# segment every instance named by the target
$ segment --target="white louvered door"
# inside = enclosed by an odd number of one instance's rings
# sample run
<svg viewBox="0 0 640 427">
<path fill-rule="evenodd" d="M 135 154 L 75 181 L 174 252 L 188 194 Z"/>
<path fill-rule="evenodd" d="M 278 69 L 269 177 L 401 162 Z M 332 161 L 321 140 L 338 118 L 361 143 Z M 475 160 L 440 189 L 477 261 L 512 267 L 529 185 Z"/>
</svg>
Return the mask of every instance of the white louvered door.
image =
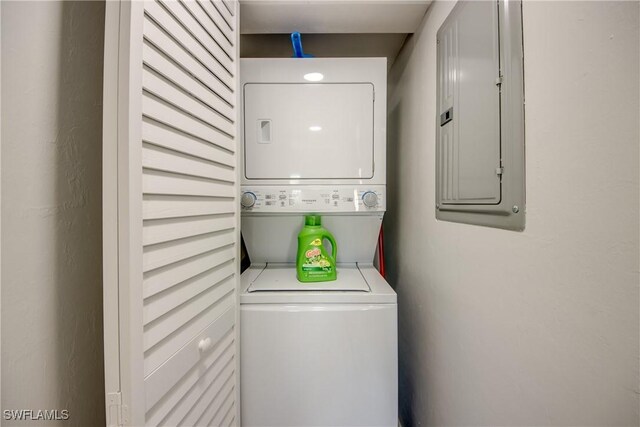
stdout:
<svg viewBox="0 0 640 427">
<path fill-rule="evenodd" d="M 105 43 L 103 175 L 104 271 L 104 314 L 107 425 L 158 426 L 223 426 L 239 424 L 237 289 L 239 274 L 239 234 L 237 144 L 238 5 L 232 0 L 152 0 L 107 2 Z"/>
</svg>

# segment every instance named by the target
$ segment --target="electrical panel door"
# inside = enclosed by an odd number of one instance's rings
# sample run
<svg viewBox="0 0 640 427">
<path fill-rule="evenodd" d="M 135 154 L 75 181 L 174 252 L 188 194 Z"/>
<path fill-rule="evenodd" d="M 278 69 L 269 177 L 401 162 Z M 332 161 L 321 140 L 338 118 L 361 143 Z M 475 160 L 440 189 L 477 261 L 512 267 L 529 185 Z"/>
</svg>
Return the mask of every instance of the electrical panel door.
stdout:
<svg viewBox="0 0 640 427">
<path fill-rule="evenodd" d="M 440 30 L 438 41 L 439 67 L 439 140 L 440 186 L 441 204 L 496 204 L 500 202 L 501 193 L 500 178 L 500 102 L 499 73 L 499 32 L 497 2 L 466 2 L 456 17 Z"/>
<path fill-rule="evenodd" d="M 522 0 L 499 0 L 495 1 L 460 1 L 455 5 L 437 33 L 437 49 L 436 182 L 436 219 L 515 230 L 523 230 L 525 222 L 524 95 L 522 28 Z"/>
</svg>

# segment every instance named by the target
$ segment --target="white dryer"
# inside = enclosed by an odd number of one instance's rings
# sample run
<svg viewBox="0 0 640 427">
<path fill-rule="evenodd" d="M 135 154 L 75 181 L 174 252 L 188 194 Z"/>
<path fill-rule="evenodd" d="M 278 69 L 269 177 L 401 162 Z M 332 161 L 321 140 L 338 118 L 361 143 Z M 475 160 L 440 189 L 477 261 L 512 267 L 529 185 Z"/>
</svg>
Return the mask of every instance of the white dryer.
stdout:
<svg viewBox="0 0 640 427">
<path fill-rule="evenodd" d="M 378 58 L 359 59 L 246 59 L 241 62 L 243 110 L 242 233 L 252 264 L 242 275 L 240 299 L 241 414 L 243 426 L 397 426 L 397 317 L 396 294 L 372 265 L 386 202 L 386 60 Z M 334 233 L 338 248 L 338 279 L 332 282 L 302 283 L 296 279 L 295 260 L 297 237 L 307 213 L 321 214 L 324 227 Z"/>
</svg>

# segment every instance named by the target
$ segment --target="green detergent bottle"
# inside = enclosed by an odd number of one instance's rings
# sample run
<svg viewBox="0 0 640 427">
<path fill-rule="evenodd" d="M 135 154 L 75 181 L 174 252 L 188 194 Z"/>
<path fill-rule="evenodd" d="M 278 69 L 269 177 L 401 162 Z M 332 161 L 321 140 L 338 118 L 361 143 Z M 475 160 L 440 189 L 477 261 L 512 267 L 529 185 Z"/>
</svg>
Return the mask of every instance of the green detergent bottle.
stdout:
<svg viewBox="0 0 640 427">
<path fill-rule="evenodd" d="M 336 266 L 337 246 L 333 235 L 327 230 L 321 226 L 321 217 L 318 215 L 307 215 L 305 218 L 305 225 L 298 236 L 298 251 L 296 264 L 297 276 L 298 280 L 302 282 L 312 282 L 331 281 L 336 280 L 337 276 Z M 330 241 L 332 248 L 332 253 L 330 256 L 323 244 L 324 238 Z"/>
</svg>

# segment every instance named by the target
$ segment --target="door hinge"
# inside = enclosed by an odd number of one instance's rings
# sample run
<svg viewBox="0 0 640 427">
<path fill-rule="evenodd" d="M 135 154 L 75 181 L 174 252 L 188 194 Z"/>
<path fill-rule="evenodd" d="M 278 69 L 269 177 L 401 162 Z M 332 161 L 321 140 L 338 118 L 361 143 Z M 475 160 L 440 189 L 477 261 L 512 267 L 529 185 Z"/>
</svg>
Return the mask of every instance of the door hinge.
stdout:
<svg viewBox="0 0 640 427">
<path fill-rule="evenodd" d="M 504 167 L 497 167 L 495 170 L 496 175 L 500 177 L 502 176 L 504 171 Z"/>
<path fill-rule="evenodd" d="M 495 80 L 496 87 L 497 86 L 501 86 L 502 82 L 503 82 L 503 78 L 502 76 L 498 76 Z"/>
<path fill-rule="evenodd" d="M 107 414 L 107 427 L 118 427 L 126 425 L 128 422 L 128 408 L 122 404 L 122 397 L 120 392 L 107 393 L 107 401 L 108 405 Z"/>
</svg>

